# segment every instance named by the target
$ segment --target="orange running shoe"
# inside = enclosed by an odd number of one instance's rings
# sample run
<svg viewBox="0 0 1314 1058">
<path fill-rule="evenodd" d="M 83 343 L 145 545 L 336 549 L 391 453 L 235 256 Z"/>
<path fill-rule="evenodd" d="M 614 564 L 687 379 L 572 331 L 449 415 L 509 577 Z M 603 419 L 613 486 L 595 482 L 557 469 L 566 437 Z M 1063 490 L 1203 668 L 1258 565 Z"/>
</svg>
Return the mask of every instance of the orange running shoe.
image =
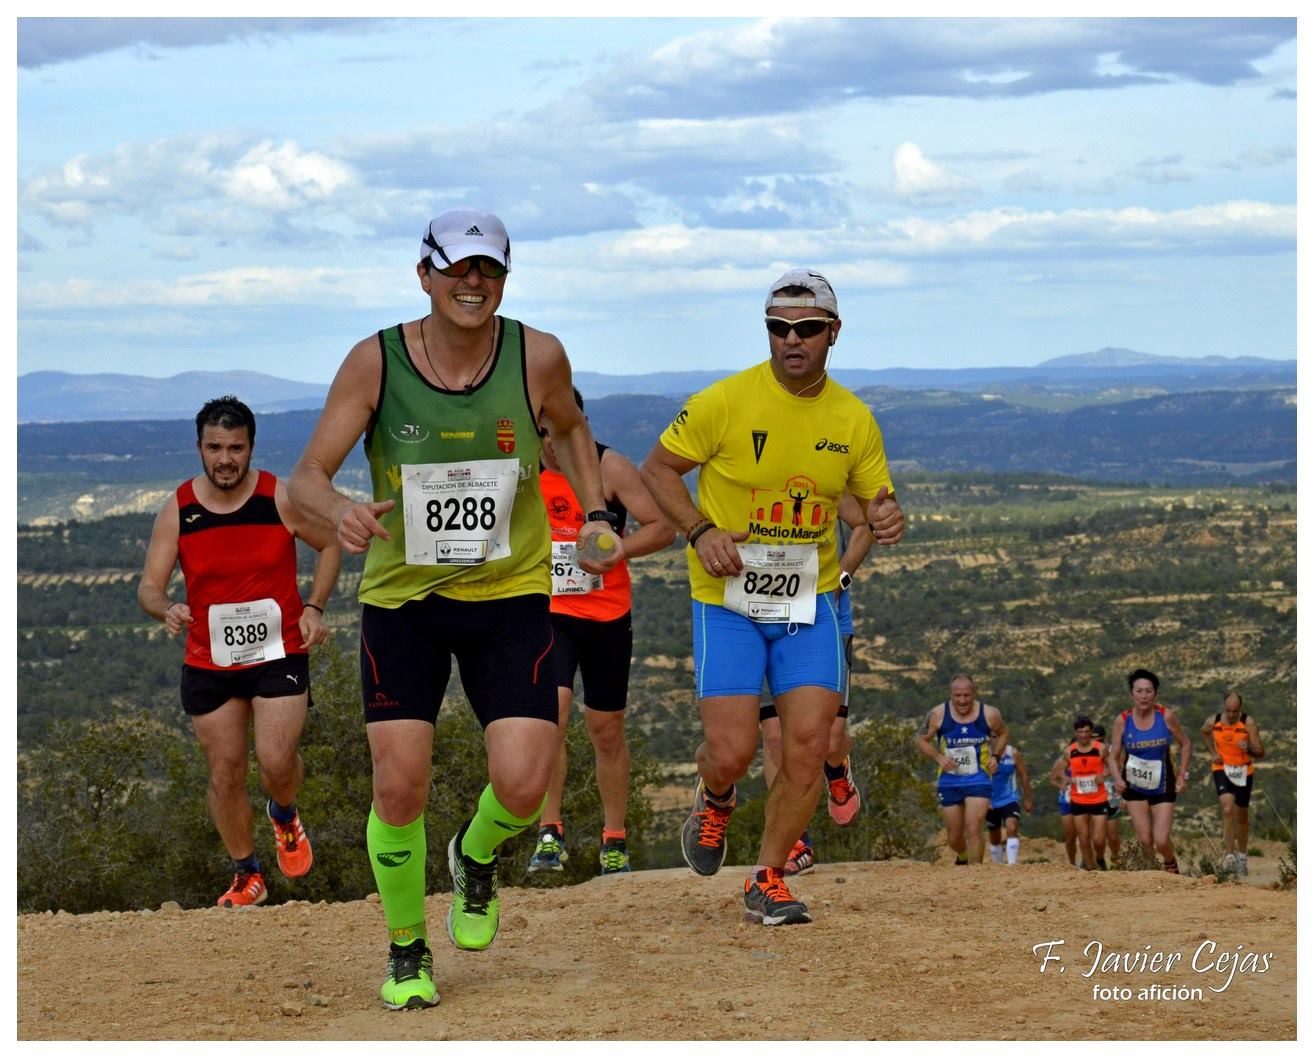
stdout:
<svg viewBox="0 0 1314 1058">
<path fill-rule="evenodd" d="M 230 887 L 217 901 L 217 907 L 249 907 L 263 903 L 267 897 L 267 889 L 261 873 L 237 873 Z"/>
<path fill-rule="evenodd" d="M 861 795 L 854 781 L 849 757 L 843 763 L 844 773 L 841 777 L 828 782 L 828 811 L 837 826 L 845 827 L 851 824 L 861 808 Z"/>
<path fill-rule="evenodd" d="M 286 824 L 269 817 L 275 833 L 279 868 L 286 877 L 295 878 L 303 876 L 310 870 L 313 863 L 313 854 L 311 845 L 299 818 L 299 814 L 294 814 L 293 820 Z"/>
<path fill-rule="evenodd" d="M 815 864 L 814 852 L 810 845 L 803 839 L 799 839 L 795 844 L 789 855 L 783 868 L 783 874 L 787 876 L 804 874 L 812 871 Z"/>
</svg>

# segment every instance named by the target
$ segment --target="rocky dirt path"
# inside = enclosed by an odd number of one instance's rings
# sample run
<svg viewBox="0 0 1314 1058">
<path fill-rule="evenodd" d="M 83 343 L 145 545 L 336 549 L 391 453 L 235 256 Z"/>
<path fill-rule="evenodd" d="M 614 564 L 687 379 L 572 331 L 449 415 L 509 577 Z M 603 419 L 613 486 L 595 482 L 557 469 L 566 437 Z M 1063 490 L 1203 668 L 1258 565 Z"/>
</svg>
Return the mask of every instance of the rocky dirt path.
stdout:
<svg viewBox="0 0 1314 1058">
<path fill-rule="evenodd" d="M 1262 887 L 1146 872 L 1078 873 L 1054 862 L 958 869 L 937 864 L 894 862 L 821 865 L 794 887 L 814 912 L 813 925 L 769 928 L 742 919 L 740 868 L 702 879 L 683 869 L 639 872 L 560 889 L 503 890 L 503 929 L 493 947 L 482 953 L 456 952 L 443 935 L 446 895 L 428 900 L 441 1005 L 428 1011 L 389 1013 L 376 999 L 386 955 L 382 914 L 376 900 L 331 904 L 292 903 L 237 912 L 216 909 L 18 916 L 18 1039 L 691 1039 L 1294 1039 L 1296 1026 L 1296 894 Z M 1161 953 L 1174 964 L 1163 973 L 1092 967 L 1093 941 L 1112 953 Z M 1042 972 L 1034 946 L 1055 941 L 1048 951 L 1061 957 Z"/>
</svg>

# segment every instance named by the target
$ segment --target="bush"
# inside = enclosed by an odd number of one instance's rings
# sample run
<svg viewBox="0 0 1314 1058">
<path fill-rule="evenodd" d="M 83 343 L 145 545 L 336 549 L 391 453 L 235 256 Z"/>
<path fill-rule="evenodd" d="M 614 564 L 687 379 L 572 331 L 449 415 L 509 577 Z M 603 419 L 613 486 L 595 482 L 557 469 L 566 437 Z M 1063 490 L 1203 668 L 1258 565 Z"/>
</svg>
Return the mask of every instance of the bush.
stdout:
<svg viewBox="0 0 1314 1058">
<path fill-rule="evenodd" d="M 195 737 L 148 715 L 120 714 L 105 720 L 58 721 L 48 741 L 20 757 L 18 792 L 18 902 L 20 911 L 65 910 L 73 913 L 158 907 L 166 899 L 190 908 L 212 904 L 228 880 L 230 862 L 211 821 L 206 801 L 207 772 Z M 256 817 L 256 851 L 263 863 L 271 900 L 345 900 L 362 898 L 376 889 L 366 849 L 365 829 L 372 800 L 372 767 L 361 707 L 356 658 L 328 645 L 312 657 L 313 706 L 301 747 L 307 774 L 297 801 L 315 848 L 315 868 L 302 879 L 287 880 L 276 870 L 272 830 L 263 820 L 264 797 L 253 755 L 247 782 Z M 445 703 L 434 731 L 433 777 L 425 812 L 428 893 L 451 889 L 444 850 L 453 834 L 473 812 L 488 779 L 483 734 L 463 696 L 454 693 Z M 581 722 L 568 728 L 568 750 L 572 764 L 563 803 L 572 855 L 564 880 L 580 881 L 597 874 L 597 839 L 603 821 L 589 740 Z M 657 776 L 657 766 L 640 745 L 634 745 L 629 827 L 634 865 L 642 867 L 651 815 L 644 792 Z M 499 848 L 504 883 L 520 885 L 535 838 L 534 828 Z"/>
</svg>

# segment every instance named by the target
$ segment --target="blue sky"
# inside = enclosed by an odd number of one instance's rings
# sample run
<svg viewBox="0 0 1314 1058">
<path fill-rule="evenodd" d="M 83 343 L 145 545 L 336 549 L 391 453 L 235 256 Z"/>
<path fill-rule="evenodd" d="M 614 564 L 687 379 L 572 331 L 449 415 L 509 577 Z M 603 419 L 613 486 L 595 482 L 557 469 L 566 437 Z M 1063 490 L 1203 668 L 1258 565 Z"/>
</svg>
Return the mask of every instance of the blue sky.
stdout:
<svg viewBox="0 0 1314 1058">
<path fill-rule="evenodd" d="M 547 19 L 473 20 L 23 19 L 18 22 L 18 370 L 110 371 L 163 377 L 189 370 L 243 369 L 326 383 L 355 340 L 426 309 L 413 269 L 427 219 L 455 205 L 479 205 L 503 216 L 514 243 L 504 311 L 560 336 L 577 369 L 620 373 L 746 366 L 766 355 L 760 310 L 767 283 L 790 265 L 818 267 L 834 281 L 845 326 L 834 367 L 1025 365 L 1112 345 L 1163 355 L 1296 356 L 1296 48 L 1294 19 L 857 19 Z"/>
</svg>

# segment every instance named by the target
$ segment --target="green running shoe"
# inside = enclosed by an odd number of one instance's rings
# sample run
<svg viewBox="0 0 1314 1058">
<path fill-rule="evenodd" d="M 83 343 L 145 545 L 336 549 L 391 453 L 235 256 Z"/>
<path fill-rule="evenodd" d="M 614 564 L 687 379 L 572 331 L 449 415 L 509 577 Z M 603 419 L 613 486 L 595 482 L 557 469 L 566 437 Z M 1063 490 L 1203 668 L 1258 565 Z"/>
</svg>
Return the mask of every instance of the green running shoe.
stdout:
<svg viewBox="0 0 1314 1058">
<path fill-rule="evenodd" d="M 483 950 L 491 944 L 497 933 L 499 921 L 497 858 L 484 865 L 461 852 L 461 843 L 468 826 L 467 821 L 448 845 L 448 863 L 453 882 L 453 900 L 447 916 L 448 936 L 456 947 L 467 950 Z"/>
<path fill-rule="evenodd" d="M 559 872 L 563 870 L 563 864 L 568 861 L 569 856 L 564 845 L 563 836 L 555 827 L 549 825 L 541 828 L 535 850 L 530 859 L 527 870 L 532 873 L 547 871 Z"/>
<path fill-rule="evenodd" d="M 387 978 L 380 988 L 380 996 L 387 1008 L 393 1010 L 414 1009 L 435 1006 L 440 1002 L 432 975 L 432 955 L 423 940 L 417 940 L 408 946 L 390 945 Z"/>
<path fill-rule="evenodd" d="M 631 872 L 630 860 L 625 840 L 621 838 L 612 838 L 603 842 L 599 856 L 602 875 Z"/>
</svg>

